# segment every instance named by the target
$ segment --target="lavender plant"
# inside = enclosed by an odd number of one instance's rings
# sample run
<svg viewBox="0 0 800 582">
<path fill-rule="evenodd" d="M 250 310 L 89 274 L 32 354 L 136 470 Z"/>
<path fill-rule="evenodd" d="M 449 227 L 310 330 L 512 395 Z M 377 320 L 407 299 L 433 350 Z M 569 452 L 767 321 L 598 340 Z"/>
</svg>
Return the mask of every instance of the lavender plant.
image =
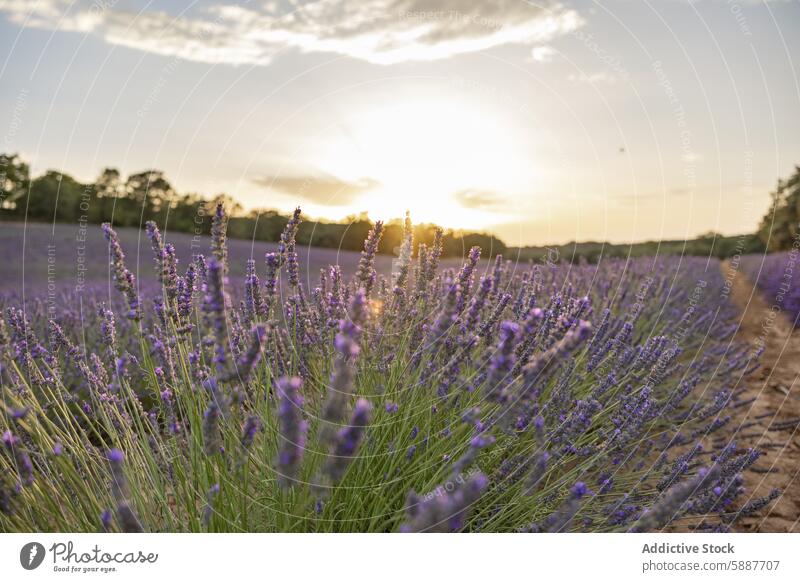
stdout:
<svg viewBox="0 0 800 582">
<path fill-rule="evenodd" d="M 349 279 L 336 264 L 322 271 L 317 286 L 305 291 L 296 246 L 299 208 L 285 228 L 278 251 L 249 262 L 242 282 L 229 279 L 225 212 L 216 208 L 209 258 L 198 254 L 183 271 L 173 249 L 152 223 L 147 226 L 160 288 L 147 293 L 136 283 L 114 229 L 104 224 L 116 297 L 99 294 L 93 309 L 52 311 L 0 298 L 0 383 L 4 402 L 0 418 L 0 531 L 649 531 L 685 520 L 701 521 L 704 529 L 726 529 L 742 516 L 762 510 L 781 493 L 749 500 L 740 477 L 759 453 L 736 448 L 730 416 L 756 363 L 748 347 L 732 343 L 736 311 L 727 301 L 719 264 L 699 259 L 661 257 L 587 265 L 518 265 L 500 258 L 489 266 L 474 247 L 459 270 L 440 269 L 441 231 L 430 246 L 415 246 L 408 218 L 395 274 L 387 281 L 375 269 L 375 256 L 384 226 L 378 222 L 368 236 L 357 271 Z"/>
<path fill-rule="evenodd" d="M 784 311 L 793 325 L 797 327 L 800 316 L 800 252 L 796 246 L 791 251 L 764 255 L 747 255 L 741 258 L 741 265 L 744 272 L 763 291 L 766 298 L 777 311 Z"/>
</svg>

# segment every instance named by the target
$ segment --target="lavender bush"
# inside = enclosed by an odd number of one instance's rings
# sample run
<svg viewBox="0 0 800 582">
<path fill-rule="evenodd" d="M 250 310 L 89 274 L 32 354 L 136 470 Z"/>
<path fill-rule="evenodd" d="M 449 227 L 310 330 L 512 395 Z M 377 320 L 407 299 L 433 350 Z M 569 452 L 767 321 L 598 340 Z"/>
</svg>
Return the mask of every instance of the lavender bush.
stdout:
<svg viewBox="0 0 800 582">
<path fill-rule="evenodd" d="M 393 276 L 385 277 L 375 269 L 375 253 L 383 228 L 378 222 L 368 236 L 357 271 L 349 280 L 337 265 L 323 269 L 313 289 L 298 276 L 299 258 L 294 238 L 301 216 L 297 210 L 276 250 L 247 265 L 243 281 L 230 280 L 223 207 L 215 213 L 211 251 L 183 265 L 152 223 L 147 229 L 160 288 L 150 294 L 133 278 L 114 228 L 104 226 L 117 296 L 79 310 L 65 303 L 53 318 L 41 303 L 4 299 L 0 328 L 0 375 L 4 403 L 0 424 L 0 530 L 9 531 L 647 531 L 696 515 L 703 530 L 727 531 L 738 517 L 761 509 L 776 496 L 744 503 L 741 473 L 758 458 L 758 450 L 740 450 L 730 437 L 732 408 L 743 405 L 743 384 L 756 365 L 747 347 L 731 343 L 736 313 L 725 300 L 718 262 L 664 257 L 588 265 L 518 264 L 500 258 L 488 266 L 473 248 L 461 269 L 440 269 L 441 237 L 414 252 L 410 219 Z"/>
<path fill-rule="evenodd" d="M 800 315 L 800 254 L 797 249 L 788 252 L 776 253 L 764 255 L 749 255 L 742 257 L 741 264 L 744 272 L 763 292 L 766 298 L 771 304 L 784 311 L 796 327 Z"/>
</svg>

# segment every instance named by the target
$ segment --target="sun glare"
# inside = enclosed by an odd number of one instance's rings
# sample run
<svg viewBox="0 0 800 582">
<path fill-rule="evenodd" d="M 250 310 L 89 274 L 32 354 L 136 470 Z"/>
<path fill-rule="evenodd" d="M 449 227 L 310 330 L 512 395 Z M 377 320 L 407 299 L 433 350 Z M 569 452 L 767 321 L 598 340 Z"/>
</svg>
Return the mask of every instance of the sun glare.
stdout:
<svg viewBox="0 0 800 582">
<path fill-rule="evenodd" d="M 371 217 L 382 219 L 400 217 L 407 208 L 418 222 L 432 222 L 456 228 L 482 228 L 509 210 L 501 203 L 508 192 L 518 186 L 522 175 L 530 172 L 530 164 L 521 157 L 517 132 L 500 113 L 443 101 L 427 100 L 377 108 L 353 115 L 342 124 L 343 136 L 335 140 L 325 154 L 326 171 L 353 180 L 368 177 L 379 183 L 353 203 L 352 211 L 369 208 Z M 464 192 L 481 192 L 479 197 L 458 196 Z"/>
</svg>

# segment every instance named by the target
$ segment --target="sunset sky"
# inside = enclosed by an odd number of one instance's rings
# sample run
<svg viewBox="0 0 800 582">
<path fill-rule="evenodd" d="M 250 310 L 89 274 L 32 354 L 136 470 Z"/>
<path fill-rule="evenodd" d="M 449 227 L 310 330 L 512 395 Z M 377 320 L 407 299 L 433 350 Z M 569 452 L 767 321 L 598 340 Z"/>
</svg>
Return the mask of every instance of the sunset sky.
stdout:
<svg viewBox="0 0 800 582">
<path fill-rule="evenodd" d="M 415 220 L 498 233 L 509 245 L 591 240 L 627 241 L 691 237 L 710 230 L 731 234 L 752 231 L 769 204 L 768 192 L 800 162 L 800 84 L 795 56 L 800 55 L 800 2 L 785 0 L 631 0 L 535 2 L 520 0 L 349 0 L 238 2 L 0 0 L 0 151 L 21 153 L 36 174 L 53 167 L 90 181 L 109 165 L 127 173 L 149 168 L 163 169 L 179 192 L 229 193 L 246 206 L 289 210 L 299 203 L 310 216 L 338 219 L 366 210 L 372 218 L 394 218 L 409 208 Z"/>
</svg>

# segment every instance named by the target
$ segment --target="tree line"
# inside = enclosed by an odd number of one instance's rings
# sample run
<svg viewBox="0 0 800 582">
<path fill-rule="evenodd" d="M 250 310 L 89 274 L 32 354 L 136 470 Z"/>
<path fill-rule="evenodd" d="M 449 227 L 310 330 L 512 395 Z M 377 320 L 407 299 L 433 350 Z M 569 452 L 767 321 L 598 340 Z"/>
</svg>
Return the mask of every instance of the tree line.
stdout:
<svg viewBox="0 0 800 582">
<path fill-rule="evenodd" d="M 50 170 L 37 177 L 31 177 L 29 165 L 16 154 L 0 154 L 0 220 L 33 221 L 75 223 L 81 221 L 91 223 L 111 222 L 116 227 L 139 227 L 149 220 L 155 221 L 161 229 L 203 235 L 210 234 L 211 216 L 217 203 L 223 202 L 229 214 L 228 237 L 277 242 L 289 218 L 272 209 L 256 209 L 245 212 L 240 204 L 224 193 L 210 198 L 193 193 L 179 194 L 160 170 L 148 170 L 132 174 L 125 179 L 117 169 L 106 168 L 94 182 L 85 184 L 60 171 Z M 298 243 L 303 245 L 360 251 L 372 224 L 365 212 L 337 223 L 306 219 L 300 226 L 297 236 Z M 442 237 L 443 256 L 463 256 L 473 246 L 481 247 L 484 257 L 507 253 L 507 246 L 492 234 L 446 230 Z M 402 241 L 403 225 L 400 219 L 386 223 L 378 252 L 385 254 L 394 254 Z M 437 226 L 429 224 L 419 224 L 414 227 L 416 244 L 433 242 Z"/>
<path fill-rule="evenodd" d="M 123 177 L 117 169 L 106 168 L 93 183 L 83 183 L 60 171 L 49 170 L 37 177 L 31 177 L 29 165 L 16 154 L 0 154 L 0 220 L 25 220 L 74 223 L 80 221 L 91 223 L 110 222 L 118 227 L 138 227 L 152 219 L 164 230 L 208 235 L 210 231 L 210 217 L 217 203 L 223 202 L 230 214 L 228 233 L 230 237 L 277 242 L 289 218 L 272 209 L 255 209 L 247 212 L 232 198 L 224 194 L 208 198 L 195 193 L 179 194 L 160 170 L 146 170 Z M 480 246 L 485 258 L 499 254 L 518 260 L 556 260 L 596 262 L 602 258 L 672 254 L 726 257 L 757 252 L 785 250 L 800 242 L 800 165 L 787 180 L 779 180 L 775 191 L 771 193 L 771 204 L 756 232 L 735 236 L 724 236 L 711 232 L 690 240 L 652 241 L 630 244 L 615 244 L 599 242 L 571 242 L 563 245 L 510 248 L 500 239 L 490 234 L 449 230 L 443 232 L 443 256 L 464 256 L 472 246 Z M 365 212 L 338 222 L 307 220 L 301 224 L 297 237 L 298 243 L 305 245 L 359 251 L 372 224 Z M 378 252 L 394 255 L 402 240 L 402 221 L 398 219 L 386 224 Z M 415 242 L 431 245 L 437 227 L 431 224 L 415 225 Z"/>
</svg>

